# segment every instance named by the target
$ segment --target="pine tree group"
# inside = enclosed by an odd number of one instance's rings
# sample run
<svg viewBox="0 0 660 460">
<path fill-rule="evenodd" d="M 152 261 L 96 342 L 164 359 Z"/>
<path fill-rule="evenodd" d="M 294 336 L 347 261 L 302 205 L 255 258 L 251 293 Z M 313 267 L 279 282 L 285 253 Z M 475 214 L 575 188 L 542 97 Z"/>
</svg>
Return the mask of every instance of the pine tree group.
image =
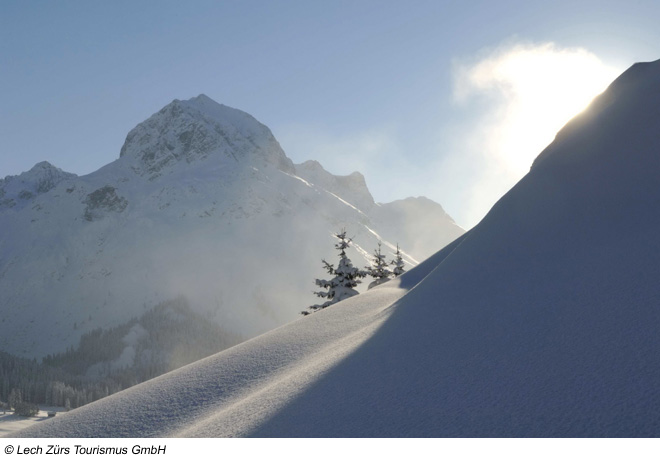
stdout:
<svg viewBox="0 0 660 460">
<path fill-rule="evenodd" d="M 325 270 L 334 277 L 329 280 L 323 279 L 316 279 L 315 284 L 325 290 L 313 292 L 319 297 L 327 299 L 324 303 L 313 305 L 300 313 L 304 315 L 308 315 L 359 293 L 355 288 L 361 281 L 360 279 L 368 275 L 375 279 L 369 285 L 369 289 L 385 282 L 393 277 L 397 277 L 405 272 L 403 257 L 398 244 L 394 259 L 388 264 L 384 255 L 381 250 L 381 241 L 378 242 L 378 247 L 374 252 L 371 265 L 364 270 L 360 270 L 352 265 L 351 261 L 345 253 L 350 246 L 352 240 L 346 236 L 346 229 L 333 235 L 340 241 L 334 245 L 339 252 L 340 259 L 336 270 L 333 265 L 322 259 Z M 394 265 L 393 269 L 389 270 L 389 265 Z"/>
<path fill-rule="evenodd" d="M 334 245 L 339 252 L 340 259 L 336 270 L 333 264 L 328 263 L 326 260 L 322 260 L 325 270 L 334 277 L 329 280 L 323 279 L 316 279 L 315 284 L 325 290 L 313 292 L 319 297 L 327 299 L 324 303 L 310 306 L 307 310 L 302 311 L 301 314 L 306 315 L 327 307 L 340 301 L 358 294 L 358 290 L 353 289 L 361 282 L 360 279 L 366 276 L 366 272 L 353 266 L 351 261 L 346 254 L 346 249 L 350 247 L 351 239 L 346 236 L 346 230 L 342 231 L 333 235 L 340 241 Z"/>
</svg>

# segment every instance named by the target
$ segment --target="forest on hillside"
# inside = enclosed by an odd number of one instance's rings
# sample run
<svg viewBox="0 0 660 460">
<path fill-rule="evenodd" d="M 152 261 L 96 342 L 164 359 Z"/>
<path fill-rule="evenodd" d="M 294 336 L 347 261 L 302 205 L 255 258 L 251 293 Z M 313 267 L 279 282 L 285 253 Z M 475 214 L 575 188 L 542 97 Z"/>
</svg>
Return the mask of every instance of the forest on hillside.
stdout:
<svg viewBox="0 0 660 460">
<path fill-rule="evenodd" d="M 98 328 L 83 335 L 77 347 L 72 347 L 61 353 L 48 355 L 41 360 L 22 358 L 0 351 L 0 402 L 13 408 L 20 402 L 32 404 L 76 408 L 228 348 L 243 341 L 243 337 L 226 331 L 203 315 L 193 311 L 185 298 L 180 297 L 159 304 L 141 316 L 113 328 L 107 329 Z"/>
</svg>

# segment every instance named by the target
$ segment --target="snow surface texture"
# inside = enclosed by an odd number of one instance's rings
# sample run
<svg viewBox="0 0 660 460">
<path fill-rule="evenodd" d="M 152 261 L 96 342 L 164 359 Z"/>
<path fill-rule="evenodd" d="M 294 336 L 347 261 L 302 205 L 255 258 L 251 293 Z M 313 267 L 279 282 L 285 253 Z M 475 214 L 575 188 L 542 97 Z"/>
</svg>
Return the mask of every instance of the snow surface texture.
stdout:
<svg viewBox="0 0 660 460">
<path fill-rule="evenodd" d="M 477 226 L 401 278 L 219 354 L 19 433 L 23 436 L 231 436 L 384 437 L 411 436 L 654 437 L 660 434 L 660 228 L 658 173 L 660 169 L 660 63 L 637 64 L 623 74 L 586 112 L 570 122 L 538 159 L 529 174 L 504 196 Z"/>
<path fill-rule="evenodd" d="M 300 311 L 320 300 L 312 294 L 315 278 L 325 275 L 321 259 L 335 260 L 333 233 L 345 228 L 357 245 L 348 253 L 355 265 L 363 268 L 379 237 L 390 254 L 397 241 L 406 253 L 409 266 L 424 259 L 464 232 L 436 203 L 422 198 L 411 198 L 391 212 L 374 202 L 360 173 L 335 177 L 314 161 L 295 166 L 286 156 L 268 128 L 244 112 L 218 104 L 202 94 L 187 101 L 175 100 L 129 132 L 118 160 L 89 175 L 77 177 L 42 162 L 25 174 L 0 180 L 0 350 L 27 357 L 41 357 L 76 345 L 81 334 L 100 327 L 107 328 L 136 317 L 163 301 L 184 297 L 195 310 L 234 333 L 252 337 L 297 318 Z M 441 222 L 438 230 L 420 239 L 402 219 L 422 225 Z"/>
</svg>

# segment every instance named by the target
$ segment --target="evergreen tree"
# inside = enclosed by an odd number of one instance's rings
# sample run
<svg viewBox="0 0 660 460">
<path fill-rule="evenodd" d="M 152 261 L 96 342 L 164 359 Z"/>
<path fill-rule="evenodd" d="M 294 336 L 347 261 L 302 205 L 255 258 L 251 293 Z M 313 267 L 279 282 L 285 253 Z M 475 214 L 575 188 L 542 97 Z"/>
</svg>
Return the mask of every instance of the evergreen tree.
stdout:
<svg viewBox="0 0 660 460">
<path fill-rule="evenodd" d="M 399 248 L 398 243 L 397 246 L 397 250 L 395 254 L 396 258 L 389 263 L 395 267 L 392 271 L 395 277 L 397 277 L 401 275 L 405 272 L 404 266 L 404 262 L 402 256 L 402 254 Z"/>
<path fill-rule="evenodd" d="M 8 401 L 10 408 L 16 409 L 23 401 L 22 393 L 20 389 L 13 388 L 15 389 L 12 389 L 9 395 L 9 401 Z"/>
<path fill-rule="evenodd" d="M 385 259 L 386 257 L 381 251 L 381 241 L 378 242 L 378 248 L 374 252 L 374 258 L 372 259 L 371 266 L 367 268 L 367 273 L 375 279 L 369 284 L 368 289 L 370 289 L 389 280 L 393 276 L 393 272 L 388 268 L 388 264 Z"/>
<path fill-rule="evenodd" d="M 36 416 L 39 412 L 39 407 L 35 404 L 27 402 L 19 402 L 15 408 L 14 414 L 26 417 L 32 417 Z"/>
<path fill-rule="evenodd" d="M 358 294 L 358 291 L 354 289 L 360 282 L 360 278 L 367 276 L 366 272 L 353 266 L 351 261 L 346 254 L 346 249 L 350 247 L 351 239 L 346 236 L 346 230 L 333 235 L 340 241 L 334 245 L 339 252 L 340 259 L 336 270 L 333 265 L 322 259 L 325 270 L 334 277 L 330 280 L 320 279 L 316 279 L 315 284 L 325 290 L 314 292 L 318 297 L 328 299 L 324 303 L 311 306 L 300 314 L 306 315 L 329 306 L 340 301 Z"/>
</svg>

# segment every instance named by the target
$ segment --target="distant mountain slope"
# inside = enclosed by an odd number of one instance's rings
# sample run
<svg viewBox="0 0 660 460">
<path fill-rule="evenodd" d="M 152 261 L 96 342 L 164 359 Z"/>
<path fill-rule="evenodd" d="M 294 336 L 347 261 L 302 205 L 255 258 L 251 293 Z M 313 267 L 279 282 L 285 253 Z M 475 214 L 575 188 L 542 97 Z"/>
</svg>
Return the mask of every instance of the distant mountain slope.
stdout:
<svg viewBox="0 0 660 460">
<path fill-rule="evenodd" d="M 19 209 L 31 202 L 32 199 L 51 190 L 64 180 L 76 178 L 75 174 L 67 173 L 45 161 L 37 164 L 29 171 L 23 173 L 17 176 L 9 176 L 0 180 L 0 210 L 10 208 Z"/>
<path fill-rule="evenodd" d="M 324 275 L 321 258 L 335 259 L 333 233 L 345 227 L 356 244 L 351 256 L 359 267 L 367 264 L 367 257 L 376 246 L 377 234 L 393 240 L 383 242 L 388 249 L 400 243 L 410 265 L 428 256 L 463 232 L 439 206 L 428 211 L 432 218 L 446 220 L 447 229 L 422 241 L 398 220 L 404 215 L 383 213 L 371 196 L 362 175 L 334 176 L 313 161 L 296 166 L 287 157 L 268 128 L 249 115 L 200 95 L 187 101 L 175 100 L 129 132 L 118 159 L 93 173 L 82 177 L 65 173 L 44 161 L 25 174 L 0 180 L 0 350 L 27 357 L 40 357 L 77 345 L 80 335 L 95 329 L 113 327 L 137 317 L 162 302 L 184 297 L 195 311 L 237 335 L 252 336 L 295 319 L 300 311 L 316 302 L 314 279 Z"/>
<path fill-rule="evenodd" d="M 568 123 L 540 156 L 529 174 L 498 202 L 480 224 L 402 278 L 211 357 L 23 432 L 20 436 L 293 436 L 576 437 L 656 437 L 660 423 L 660 283 L 660 225 L 658 176 L 660 172 L 660 61 L 636 65 L 621 75 L 587 111 Z"/>
</svg>

